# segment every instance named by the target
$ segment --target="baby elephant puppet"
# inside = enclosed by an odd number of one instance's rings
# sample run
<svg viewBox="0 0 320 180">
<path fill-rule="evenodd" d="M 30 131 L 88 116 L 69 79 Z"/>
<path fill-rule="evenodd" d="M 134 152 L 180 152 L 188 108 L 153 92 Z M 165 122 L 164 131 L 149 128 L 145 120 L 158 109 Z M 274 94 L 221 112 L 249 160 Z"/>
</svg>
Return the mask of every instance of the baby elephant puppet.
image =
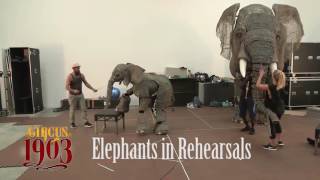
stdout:
<svg viewBox="0 0 320 180">
<path fill-rule="evenodd" d="M 107 92 L 107 104 L 110 105 L 113 84 L 118 81 L 120 85 L 122 81 L 127 87 L 130 83 L 134 86 L 128 90 L 125 95 L 129 96 L 135 94 L 139 99 L 139 110 L 138 117 L 137 134 L 144 134 L 147 128 L 146 115 L 148 108 L 155 108 L 154 114 L 153 112 L 156 122 L 154 129 L 154 133 L 161 135 L 167 134 L 168 130 L 168 127 L 166 115 L 166 108 L 172 105 L 174 99 L 173 94 L 173 90 L 170 82 L 167 77 L 163 75 L 159 75 L 152 73 L 145 73 L 145 70 L 139 66 L 129 63 L 125 64 L 118 64 L 114 69 L 108 83 Z"/>
</svg>

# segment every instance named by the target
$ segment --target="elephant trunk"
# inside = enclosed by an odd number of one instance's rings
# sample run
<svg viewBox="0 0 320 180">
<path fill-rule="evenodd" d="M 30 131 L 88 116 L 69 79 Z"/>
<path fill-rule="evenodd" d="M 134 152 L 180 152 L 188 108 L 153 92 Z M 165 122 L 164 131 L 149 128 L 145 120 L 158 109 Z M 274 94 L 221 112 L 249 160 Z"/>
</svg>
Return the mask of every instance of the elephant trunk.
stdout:
<svg viewBox="0 0 320 180">
<path fill-rule="evenodd" d="M 269 121 L 269 118 L 272 122 L 277 121 L 279 121 L 279 119 L 271 110 L 266 107 L 264 103 L 266 95 L 265 92 L 260 91 L 256 86 L 256 83 L 258 79 L 259 75 L 259 69 L 262 68 L 265 70 L 266 74 L 263 78 L 262 77 L 261 83 L 265 84 L 269 84 L 267 83 L 270 82 L 270 79 L 267 79 L 271 77 L 272 70 L 270 66 L 270 64 L 253 64 L 252 73 L 252 96 L 255 103 L 255 107 L 256 111 L 262 113 L 265 117 L 266 118 L 265 121 Z M 268 73 L 268 69 L 270 70 Z"/>
<path fill-rule="evenodd" d="M 268 65 L 266 64 L 253 64 L 252 67 L 252 74 L 251 72 L 252 78 L 252 96 L 254 100 L 255 101 L 257 102 L 262 101 L 263 103 L 265 95 L 264 92 L 257 89 L 256 84 L 257 81 L 259 76 L 259 69 L 262 68 L 263 68 L 266 73 L 262 78 L 260 83 L 267 84 L 267 77 L 266 79 L 268 72 Z"/>
<path fill-rule="evenodd" d="M 111 77 L 108 82 L 107 89 L 107 95 L 106 100 L 107 106 L 110 106 L 111 105 L 112 93 L 113 86 L 114 82 L 115 82 L 113 77 Z"/>
</svg>

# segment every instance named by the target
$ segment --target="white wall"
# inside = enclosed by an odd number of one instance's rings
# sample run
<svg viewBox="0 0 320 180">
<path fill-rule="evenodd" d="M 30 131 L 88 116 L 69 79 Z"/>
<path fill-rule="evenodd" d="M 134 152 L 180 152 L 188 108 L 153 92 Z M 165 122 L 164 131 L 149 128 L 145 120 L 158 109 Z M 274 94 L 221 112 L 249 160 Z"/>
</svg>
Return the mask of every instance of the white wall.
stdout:
<svg viewBox="0 0 320 180">
<path fill-rule="evenodd" d="M 223 1 L 205 0 L 68 0 L 0 0 L 0 48 L 5 48 L 19 46 L 28 46 L 40 49 L 44 103 L 46 107 L 59 107 L 59 100 L 67 96 L 64 87 L 65 76 L 71 71 L 70 65 L 75 62 L 79 62 L 82 66 L 82 71 L 86 76 L 89 82 L 100 90 L 96 95 L 86 88 L 85 93 L 87 97 L 96 97 L 105 95 L 107 80 L 114 66 L 119 63 L 133 62 L 153 72 L 163 73 L 165 66 L 179 67 L 184 66 L 189 68 L 194 72 L 201 71 L 222 76 L 229 76 L 228 61 L 219 56 L 220 48 L 220 43 L 215 34 L 215 27 L 224 9 L 237 2 L 241 2 L 241 7 L 253 3 L 262 3 L 271 7 L 273 2 L 291 4 L 299 9 L 306 34 L 303 41 L 320 42 L 320 34 L 316 32 L 319 26 L 318 19 L 320 12 L 315 8 L 320 6 L 320 2 L 311 0 L 256 1 L 252 0 L 227 0 Z"/>
</svg>

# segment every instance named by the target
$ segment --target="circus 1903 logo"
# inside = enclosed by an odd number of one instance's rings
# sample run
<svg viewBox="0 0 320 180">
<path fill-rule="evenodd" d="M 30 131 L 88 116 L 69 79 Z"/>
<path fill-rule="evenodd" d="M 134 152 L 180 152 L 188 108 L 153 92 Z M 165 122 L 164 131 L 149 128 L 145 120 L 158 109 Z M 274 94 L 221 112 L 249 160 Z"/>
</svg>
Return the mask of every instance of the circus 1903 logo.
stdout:
<svg viewBox="0 0 320 180">
<path fill-rule="evenodd" d="M 72 134 L 68 131 L 68 127 L 31 127 L 27 129 L 26 138 L 24 142 L 25 146 L 25 160 L 23 163 L 24 166 L 31 167 L 35 167 L 37 170 L 42 169 L 50 169 L 55 168 L 53 169 L 59 168 L 63 169 L 67 168 L 70 163 L 72 159 L 72 142 L 70 138 Z"/>
</svg>

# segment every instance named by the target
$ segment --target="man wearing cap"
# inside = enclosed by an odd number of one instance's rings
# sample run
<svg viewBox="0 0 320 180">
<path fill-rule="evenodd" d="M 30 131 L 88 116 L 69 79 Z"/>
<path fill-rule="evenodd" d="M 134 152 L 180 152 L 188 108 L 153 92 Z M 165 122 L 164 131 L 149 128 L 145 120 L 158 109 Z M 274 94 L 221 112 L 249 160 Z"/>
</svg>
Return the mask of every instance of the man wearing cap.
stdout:
<svg viewBox="0 0 320 180">
<path fill-rule="evenodd" d="M 69 112 L 69 119 L 71 124 L 71 128 L 75 128 L 76 127 L 75 120 L 75 111 L 77 103 L 81 104 L 80 105 L 81 114 L 81 118 L 84 122 L 85 120 L 84 127 L 92 127 L 92 124 L 88 121 L 87 116 L 87 112 L 84 95 L 83 96 L 82 89 L 82 83 L 84 83 L 86 87 L 90 89 L 95 92 L 97 92 L 97 90 L 90 85 L 86 80 L 84 76 L 80 71 L 80 64 L 76 63 L 72 65 L 73 72 L 68 75 L 66 82 L 66 89 L 68 90 L 69 94 L 69 103 L 70 107 Z"/>
</svg>

